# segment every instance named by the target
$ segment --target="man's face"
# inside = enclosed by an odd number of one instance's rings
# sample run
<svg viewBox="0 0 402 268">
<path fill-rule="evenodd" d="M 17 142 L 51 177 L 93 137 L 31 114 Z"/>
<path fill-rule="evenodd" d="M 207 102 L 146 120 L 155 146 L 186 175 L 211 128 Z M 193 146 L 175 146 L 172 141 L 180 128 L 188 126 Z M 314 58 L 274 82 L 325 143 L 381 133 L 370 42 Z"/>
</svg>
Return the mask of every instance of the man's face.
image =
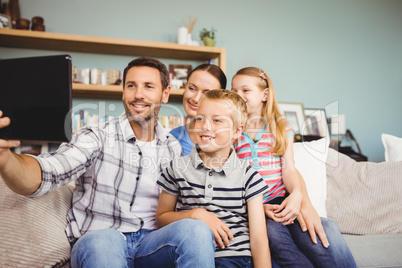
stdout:
<svg viewBox="0 0 402 268">
<path fill-rule="evenodd" d="M 163 90 L 159 71 L 155 68 L 144 66 L 137 66 L 132 68 L 127 72 L 125 84 L 123 90 L 123 103 L 125 108 L 126 114 L 130 121 L 140 124 L 153 119 L 157 119 L 161 104 L 168 101 L 170 91 L 170 87 Z"/>
</svg>

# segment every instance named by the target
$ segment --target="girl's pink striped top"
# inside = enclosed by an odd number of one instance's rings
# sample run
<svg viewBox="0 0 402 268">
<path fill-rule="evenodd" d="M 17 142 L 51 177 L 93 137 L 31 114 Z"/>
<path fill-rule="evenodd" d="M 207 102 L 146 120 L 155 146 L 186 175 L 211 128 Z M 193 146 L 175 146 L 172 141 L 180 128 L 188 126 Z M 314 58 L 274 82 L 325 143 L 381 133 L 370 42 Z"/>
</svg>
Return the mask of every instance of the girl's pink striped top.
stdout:
<svg viewBox="0 0 402 268">
<path fill-rule="evenodd" d="M 273 146 L 274 136 L 272 133 L 268 133 L 265 129 L 266 125 L 258 132 L 255 139 L 256 143 L 244 131 L 242 134 L 234 145 L 236 151 L 239 158 L 242 159 L 248 160 L 251 167 L 258 171 L 263 179 L 269 187 L 269 191 L 263 195 L 263 202 L 267 203 L 277 197 L 283 197 L 286 193 L 286 189 L 282 179 L 282 169 L 281 158 L 280 156 L 276 156 L 271 152 L 267 151 Z M 289 123 L 285 129 L 287 138 L 295 135 Z"/>
</svg>

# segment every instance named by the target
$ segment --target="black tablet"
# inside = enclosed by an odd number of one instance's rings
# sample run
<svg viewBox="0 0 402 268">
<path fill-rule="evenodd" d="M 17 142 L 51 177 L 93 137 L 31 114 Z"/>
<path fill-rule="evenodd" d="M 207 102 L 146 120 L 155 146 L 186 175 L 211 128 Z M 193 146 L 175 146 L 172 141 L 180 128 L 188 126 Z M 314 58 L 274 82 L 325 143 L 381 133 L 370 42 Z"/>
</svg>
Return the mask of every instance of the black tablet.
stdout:
<svg viewBox="0 0 402 268">
<path fill-rule="evenodd" d="M 69 141 L 71 138 L 71 119 L 72 93 L 71 89 L 72 83 L 72 76 L 71 57 L 68 55 L 58 55 L 54 56 L 48 56 L 24 58 L 6 59 L 0 60 L 0 108 L 3 112 L 3 116 L 11 118 L 11 125 L 0 130 L 0 139 L 7 139 L 58 142 Z"/>
</svg>

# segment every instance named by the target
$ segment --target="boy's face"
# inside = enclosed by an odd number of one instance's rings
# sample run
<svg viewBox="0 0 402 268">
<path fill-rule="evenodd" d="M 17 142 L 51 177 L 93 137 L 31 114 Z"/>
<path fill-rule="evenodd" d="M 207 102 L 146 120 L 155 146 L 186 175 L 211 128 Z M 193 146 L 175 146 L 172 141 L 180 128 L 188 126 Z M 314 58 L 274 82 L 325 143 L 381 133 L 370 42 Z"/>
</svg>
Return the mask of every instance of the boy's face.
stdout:
<svg viewBox="0 0 402 268">
<path fill-rule="evenodd" d="M 199 106 L 195 120 L 194 130 L 196 134 L 197 145 L 206 153 L 219 153 L 217 152 L 227 153 L 234 141 L 241 134 L 241 130 L 237 129 L 235 130 L 232 118 L 231 117 L 231 110 L 226 103 L 219 101 L 204 99 Z"/>
</svg>

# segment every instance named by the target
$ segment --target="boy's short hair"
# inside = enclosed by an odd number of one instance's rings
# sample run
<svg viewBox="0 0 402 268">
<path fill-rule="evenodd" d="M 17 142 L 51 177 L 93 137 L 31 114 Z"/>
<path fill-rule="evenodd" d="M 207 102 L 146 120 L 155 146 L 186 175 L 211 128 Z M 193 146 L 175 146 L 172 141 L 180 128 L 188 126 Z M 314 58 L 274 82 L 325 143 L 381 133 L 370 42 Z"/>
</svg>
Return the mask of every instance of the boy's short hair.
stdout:
<svg viewBox="0 0 402 268">
<path fill-rule="evenodd" d="M 243 99 L 240 95 L 232 91 L 224 89 L 215 89 L 209 91 L 202 95 L 201 99 L 199 100 L 199 106 L 203 100 L 207 99 L 224 102 L 230 110 L 232 120 L 236 129 L 240 124 L 246 125 L 247 117 L 247 108 L 246 104 Z"/>
</svg>

